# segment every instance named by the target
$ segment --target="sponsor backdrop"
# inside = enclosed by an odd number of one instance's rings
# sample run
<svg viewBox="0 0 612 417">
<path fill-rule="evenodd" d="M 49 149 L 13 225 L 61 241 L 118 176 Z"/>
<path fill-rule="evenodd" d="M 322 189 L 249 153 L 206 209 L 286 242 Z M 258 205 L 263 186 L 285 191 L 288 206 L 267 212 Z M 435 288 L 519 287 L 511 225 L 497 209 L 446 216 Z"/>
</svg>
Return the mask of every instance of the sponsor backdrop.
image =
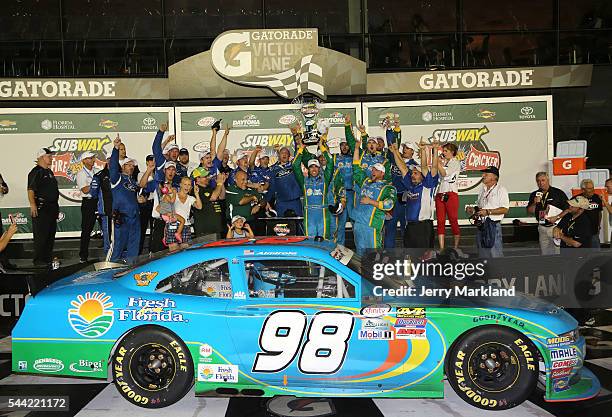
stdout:
<svg viewBox="0 0 612 417">
<path fill-rule="evenodd" d="M 80 194 L 76 184 L 76 174 L 81 168 L 80 155 L 87 150 L 96 153 L 96 166 L 101 167 L 106 157 L 110 155 L 114 138 L 119 133 L 126 146 L 127 155 L 137 160 L 140 167 L 144 167 L 146 154 L 151 153 L 151 144 L 160 123 L 169 121 L 171 131 L 174 124 L 173 109 L 165 107 L 153 108 L 108 108 L 86 109 L 61 108 L 55 109 L 3 109 L 0 113 L 0 141 L 2 148 L 0 155 L 1 173 L 11 191 L 0 199 L 0 209 L 2 213 L 2 223 L 6 226 L 9 222 L 9 213 L 17 220 L 21 237 L 31 237 L 32 228 L 27 193 L 27 175 L 34 165 L 34 153 L 38 148 L 47 147 L 55 152 L 53 158 L 52 169 L 58 181 L 60 192 L 60 216 L 58 220 L 58 236 L 78 236 L 80 229 Z"/>
<path fill-rule="evenodd" d="M 370 135 L 385 135 L 379 123 L 388 115 L 399 116 L 402 128 L 402 142 L 419 142 L 422 137 L 424 142 L 439 141 L 443 144 L 449 142 L 455 143 L 459 149 L 458 157 L 463 170 L 459 179 L 460 203 L 460 218 L 467 219 L 463 207 L 467 204 L 474 204 L 481 187 L 481 169 L 493 164 L 500 169 L 500 183 L 509 191 L 511 208 L 505 220 L 527 217 L 525 210 L 530 191 L 535 189 L 535 172 L 548 170 L 548 162 L 553 156 L 553 143 L 552 96 L 533 96 L 526 97 L 453 100 L 445 101 L 385 102 L 363 103 L 364 116 Z"/>
<path fill-rule="evenodd" d="M 210 127 L 216 119 L 222 119 L 222 129 L 228 124 L 231 128 L 227 146 L 234 158 L 233 152 L 239 149 L 250 151 L 260 144 L 264 149 L 264 153 L 270 156 L 270 164 L 276 162 L 277 158 L 274 149 L 275 145 L 288 146 L 293 155 L 294 147 L 293 138 L 289 127 L 300 121 L 304 127 L 303 117 L 299 111 L 299 105 L 292 104 L 280 105 L 227 106 L 221 107 L 190 107 L 176 108 L 177 120 L 177 137 L 180 143 L 191 151 L 199 152 L 208 151 L 210 147 L 211 132 Z M 332 153 L 339 152 L 339 139 L 344 137 L 344 120 L 345 114 L 349 113 L 353 121 L 361 118 L 360 103 L 334 103 L 332 104 L 322 104 L 317 118 L 328 120 L 330 127 L 328 140 Z M 222 138 L 223 132 L 217 135 L 217 146 Z"/>
</svg>

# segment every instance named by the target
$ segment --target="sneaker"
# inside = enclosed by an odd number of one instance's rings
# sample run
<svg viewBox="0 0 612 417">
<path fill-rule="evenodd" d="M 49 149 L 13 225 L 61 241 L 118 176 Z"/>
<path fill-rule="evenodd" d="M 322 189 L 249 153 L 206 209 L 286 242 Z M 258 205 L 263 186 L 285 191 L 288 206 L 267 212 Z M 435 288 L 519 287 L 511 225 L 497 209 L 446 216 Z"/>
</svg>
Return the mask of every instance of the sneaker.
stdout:
<svg viewBox="0 0 612 417">
<path fill-rule="evenodd" d="M 88 262 L 88 260 L 83 258 L 80 258 L 79 263 L 83 264 Z"/>
</svg>

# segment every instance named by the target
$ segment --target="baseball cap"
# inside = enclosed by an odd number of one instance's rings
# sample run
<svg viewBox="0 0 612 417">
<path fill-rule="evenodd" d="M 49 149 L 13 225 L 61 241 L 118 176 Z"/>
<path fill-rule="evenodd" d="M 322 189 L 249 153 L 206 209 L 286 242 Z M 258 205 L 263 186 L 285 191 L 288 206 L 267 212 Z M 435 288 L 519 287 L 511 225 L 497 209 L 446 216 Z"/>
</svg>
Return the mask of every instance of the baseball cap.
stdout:
<svg viewBox="0 0 612 417">
<path fill-rule="evenodd" d="M 244 158 L 248 156 L 248 155 L 247 151 L 243 150 L 238 150 L 236 153 L 236 160 L 239 160 Z"/>
<path fill-rule="evenodd" d="M 41 148 L 35 152 L 35 158 L 36 160 L 42 156 L 49 154 L 52 154 L 52 152 L 50 149 L 46 148 Z"/>
<path fill-rule="evenodd" d="M 241 220 L 246 221 L 246 218 L 240 215 L 236 215 L 232 217 L 232 221 L 231 222 L 232 224 L 238 220 L 243 219 Z"/>
<path fill-rule="evenodd" d="M 210 174 L 210 172 L 206 169 L 202 167 L 196 167 L 192 172 L 192 178 L 205 177 L 209 176 Z"/>
<path fill-rule="evenodd" d="M 373 165 L 372 168 L 377 170 L 383 173 L 387 172 L 386 171 L 386 169 L 384 165 L 380 163 L 377 163 Z"/>
<path fill-rule="evenodd" d="M 415 170 L 421 173 L 422 173 L 422 169 L 421 166 L 417 165 L 410 165 L 408 168 L 411 170 Z"/>
<path fill-rule="evenodd" d="M 132 158 L 127 157 L 123 159 L 120 159 L 119 162 L 120 166 L 122 166 L 126 163 L 128 162 L 132 162 L 133 164 L 137 166 L 138 164 L 136 160 Z"/>
<path fill-rule="evenodd" d="M 179 154 L 189 154 L 189 152 L 187 148 L 182 148 L 179 150 Z"/>
<path fill-rule="evenodd" d="M 568 199 L 568 204 L 573 207 L 581 208 L 586 210 L 590 210 L 590 205 L 589 201 L 586 197 L 582 196 L 576 196 L 569 200 Z"/>
<path fill-rule="evenodd" d="M 146 156 L 146 161 L 150 161 L 154 160 L 154 155 L 152 154 L 150 154 Z"/>
<path fill-rule="evenodd" d="M 200 152 L 199 154 L 199 158 L 200 160 L 205 157 L 211 153 L 210 151 L 206 151 L 204 152 Z"/>
<path fill-rule="evenodd" d="M 80 155 L 80 161 L 83 161 L 84 159 L 96 157 L 94 153 L 90 151 L 87 151 Z"/>
<path fill-rule="evenodd" d="M 368 137 L 367 142 L 373 141 L 371 142 L 377 142 L 377 137 L 369 136 Z"/>
<path fill-rule="evenodd" d="M 164 164 L 163 168 L 164 170 L 170 167 L 172 167 L 176 168 L 176 163 L 172 161 L 166 161 Z"/>
<path fill-rule="evenodd" d="M 480 171 L 483 173 L 490 173 L 494 174 L 498 177 L 500 176 L 498 167 L 493 166 L 489 166 L 485 169 Z"/>
<path fill-rule="evenodd" d="M 320 167 L 320 164 L 318 160 L 316 159 L 310 159 L 308 163 L 308 167 L 312 166 L 313 165 L 318 166 L 316 167 Z"/>
<path fill-rule="evenodd" d="M 167 154 L 168 153 L 172 150 L 175 149 L 179 149 L 178 145 L 173 143 L 167 145 L 166 146 L 163 151 L 163 154 Z"/>
<path fill-rule="evenodd" d="M 401 146 L 409 148 L 416 152 L 417 150 L 418 152 L 418 147 L 416 143 L 412 142 L 403 142 Z"/>
</svg>

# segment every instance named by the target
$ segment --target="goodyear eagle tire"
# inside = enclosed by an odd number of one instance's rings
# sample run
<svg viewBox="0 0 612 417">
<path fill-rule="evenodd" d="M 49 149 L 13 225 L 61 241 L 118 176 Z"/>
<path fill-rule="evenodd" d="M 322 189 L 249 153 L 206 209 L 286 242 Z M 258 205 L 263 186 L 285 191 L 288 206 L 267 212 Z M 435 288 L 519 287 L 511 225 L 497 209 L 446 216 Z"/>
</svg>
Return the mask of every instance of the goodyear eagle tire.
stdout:
<svg viewBox="0 0 612 417">
<path fill-rule="evenodd" d="M 534 390 L 538 381 L 538 356 L 537 349 L 529 339 L 520 333 L 508 328 L 494 325 L 480 327 L 464 335 L 456 342 L 448 353 L 446 364 L 446 372 L 449 383 L 457 394 L 465 401 L 479 408 L 491 410 L 503 410 L 517 406 L 527 399 Z"/>
<path fill-rule="evenodd" d="M 179 400 L 189 391 L 194 381 L 194 365 L 190 354 L 185 344 L 173 333 L 157 326 L 146 326 L 132 331 L 118 344 L 112 359 L 112 369 L 115 385 L 122 396 L 135 405 L 146 408 L 160 408 L 173 404 Z"/>
</svg>

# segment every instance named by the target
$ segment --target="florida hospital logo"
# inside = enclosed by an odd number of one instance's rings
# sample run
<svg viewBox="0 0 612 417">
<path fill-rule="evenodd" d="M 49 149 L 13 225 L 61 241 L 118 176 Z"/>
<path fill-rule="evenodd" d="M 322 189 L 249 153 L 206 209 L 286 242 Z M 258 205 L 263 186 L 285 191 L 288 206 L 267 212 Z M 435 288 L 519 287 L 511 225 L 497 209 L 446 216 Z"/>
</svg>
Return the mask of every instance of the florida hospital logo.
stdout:
<svg viewBox="0 0 612 417">
<path fill-rule="evenodd" d="M 322 69 L 322 59 L 318 54 L 318 29 L 266 29 L 264 30 L 235 30 L 224 32 L 215 39 L 211 47 L 212 66 L 219 75 L 233 82 L 253 86 L 267 87 L 283 98 L 292 99 L 304 93 L 311 93 L 325 98 Z"/>
<path fill-rule="evenodd" d="M 110 300 L 110 296 L 108 296 L 103 292 L 100 293 L 96 291 L 92 293 L 88 292 L 84 295 L 78 295 L 76 300 L 69 302 L 74 308 L 68 310 L 68 321 L 72 328 L 80 335 L 89 338 L 95 338 L 101 336 L 107 332 L 113 324 L 114 318 L 114 314 L 112 310 L 113 304 Z"/>
</svg>

